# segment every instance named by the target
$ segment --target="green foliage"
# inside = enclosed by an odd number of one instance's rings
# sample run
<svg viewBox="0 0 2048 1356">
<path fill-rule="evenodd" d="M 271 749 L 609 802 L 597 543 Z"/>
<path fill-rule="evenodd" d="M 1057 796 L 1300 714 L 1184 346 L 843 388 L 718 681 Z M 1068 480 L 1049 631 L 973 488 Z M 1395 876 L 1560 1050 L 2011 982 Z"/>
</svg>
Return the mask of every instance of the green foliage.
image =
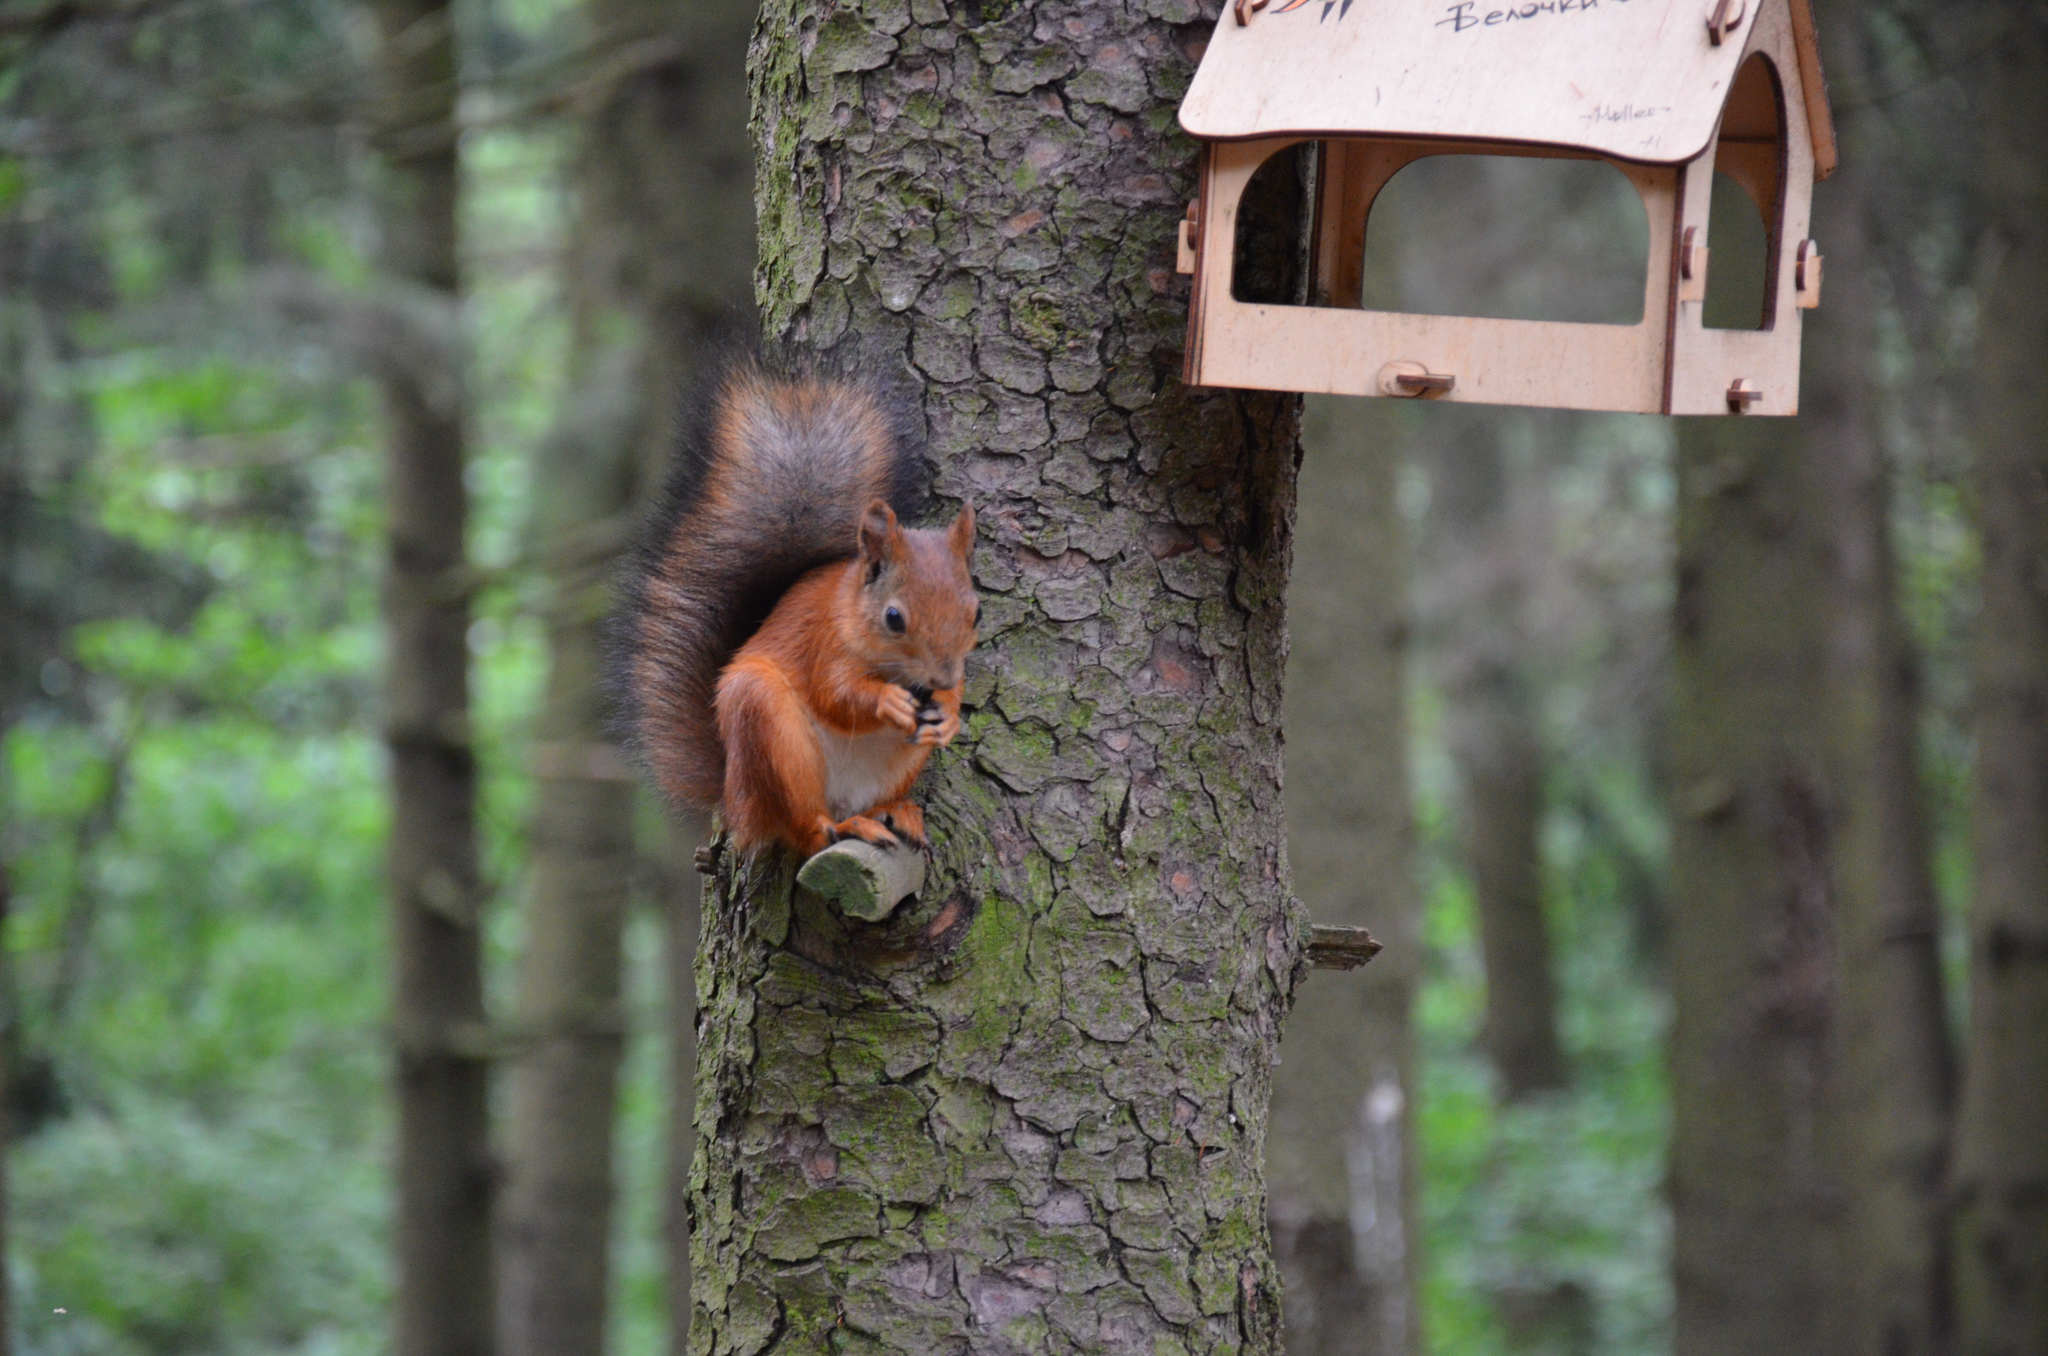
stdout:
<svg viewBox="0 0 2048 1356">
<path fill-rule="evenodd" d="M 15 488 L 70 548 L 48 580 L 54 626 L 49 653 L 29 657 L 43 688 L 0 733 L 0 851 L 11 892 L 6 942 L 20 1049 L 54 1067 L 58 1096 L 16 1118 L 8 1240 L 20 1350 L 31 1353 L 267 1353 L 336 1356 L 387 1346 L 390 1111 L 378 596 L 383 547 L 378 404 L 344 347 L 249 316 L 191 329 L 192 315 L 244 307 L 242 247 L 218 232 L 197 272 L 164 222 L 177 206 L 148 166 L 113 153 L 84 164 L 0 162 L 0 232 L 40 231 L 38 250 L 94 259 L 110 287 L 87 298 L 45 280 L 9 299 L 0 340 L 19 329 L 44 336 L 23 361 L 19 409 L 0 398 L 0 488 Z M 556 133 L 544 128 L 480 135 L 466 144 L 472 401 L 471 549 L 482 579 L 470 641 L 486 870 L 499 898 L 517 898 L 529 819 L 528 727 L 545 675 L 543 598 L 529 567 L 530 458 L 564 391 L 565 321 L 550 258 L 563 230 Z M 379 273 L 360 224 L 364 164 L 340 173 L 332 142 L 311 162 L 291 154 L 230 167 L 262 182 L 260 220 L 245 234 L 346 295 L 372 288 Z M 620 1349 L 658 1350 L 665 1330 L 656 1178 L 664 1127 L 658 1022 L 636 1023 L 622 1112 Z M 86 541 L 120 543 L 122 567 L 177 581 L 187 607 L 142 606 L 154 583 L 108 573 Z M 637 1015 L 656 1012 L 650 932 L 636 928 Z M 304 55 L 266 16 L 247 40 L 269 42 L 273 76 Z M 507 908 L 493 916 L 493 963 L 504 978 L 517 932 Z M 52 220 L 38 174 L 76 194 L 77 219 Z M 10 592 L 45 561 L 1 552 Z M 154 52 L 185 39 L 155 31 L 135 38 Z M 76 433 L 69 444 L 31 435 L 54 426 Z"/>
<path fill-rule="evenodd" d="M 1441 748 L 1426 738 L 1417 762 L 1418 821 L 1425 871 L 1424 937 L 1428 961 L 1416 1015 L 1421 1064 L 1417 1127 L 1425 1235 L 1424 1326 L 1433 1350 L 1448 1353 L 1606 1353 L 1622 1356 L 1663 1349 L 1669 1342 L 1668 1210 L 1661 1189 L 1669 1112 L 1662 1051 L 1669 1010 L 1655 968 L 1644 964 L 1642 916 L 1652 903 L 1630 897 L 1640 878 L 1635 852 L 1662 857 L 1653 802 L 1616 770 L 1592 769 L 1624 784 L 1603 789 L 1622 800 L 1610 821 L 1554 808 L 1546 832 L 1548 914 L 1559 971 L 1560 1026 L 1573 1077 L 1567 1090 L 1504 1106 L 1478 1039 L 1485 1006 L 1477 914 L 1469 880 L 1455 868 L 1446 797 L 1450 776 Z M 1564 785 L 1551 791 L 1554 806 L 1584 799 L 1584 792 Z M 1433 727 L 1433 693 L 1416 704 L 1425 733 Z"/>
<path fill-rule="evenodd" d="M 12 1182 L 20 1258 L 15 1278 L 25 1351 L 120 1356 L 166 1353 L 301 1353 L 305 1356 L 366 1356 L 383 1348 L 377 1316 L 387 1301 L 381 1239 L 384 1197 L 380 1156 L 361 1153 L 360 1125 L 335 1124 L 335 1091 L 293 1075 L 277 1060 L 249 1077 L 245 1058 L 240 1079 L 210 1081 L 209 1092 L 233 1110 L 209 1115 L 188 1099 L 133 1090 L 32 1140 L 14 1155 Z M 351 1081 L 375 1081 L 376 1069 L 365 1067 Z"/>
<path fill-rule="evenodd" d="M 123 447 L 112 441 L 92 468 L 99 527 L 195 562 L 214 576 L 214 592 L 184 628 L 130 618 L 79 623 L 66 644 L 94 710 L 89 723 L 42 716 L 8 730 L 4 746 L 5 849 L 15 895 L 8 945 L 21 996 L 22 1041 L 54 1059 L 64 1098 L 58 1113 L 15 1148 L 12 1183 L 23 1349 L 41 1352 L 347 1352 L 376 1350 L 384 1296 L 382 965 L 378 848 L 385 822 L 377 742 L 362 720 L 374 659 L 372 555 L 306 513 L 291 532 L 248 502 L 229 471 L 183 481 L 226 506 L 219 521 L 198 528 L 174 467 L 123 476 Z M 217 374 L 202 371 L 189 391 L 158 371 L 151 396 L 182 409 L 184 428 L 210 431 Z"/>
</svg>

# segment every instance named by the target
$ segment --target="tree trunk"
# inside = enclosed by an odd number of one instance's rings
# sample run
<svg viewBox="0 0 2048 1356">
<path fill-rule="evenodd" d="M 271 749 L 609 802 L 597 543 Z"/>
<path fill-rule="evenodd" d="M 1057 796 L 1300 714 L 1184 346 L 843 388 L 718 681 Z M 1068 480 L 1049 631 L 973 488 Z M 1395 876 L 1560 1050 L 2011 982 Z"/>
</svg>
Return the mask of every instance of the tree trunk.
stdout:
<svg viewBox="0 0 2048 1356">
<path fill-rule="evenodd" d="M 623 930 L 633 878 L 633 784 L 623 761 L 605 738 L 602 620 L 609 608 L 611 551 L 634 486 L 636 407 L 616 345 L 622 332 L 594 256 L 615 229 L 585 184 L 572 230 L 570 402 L 541 448 L 534 471 L 533 539 L 548 585 L 549 678 L 536 726 L 536 791 L 518 1004 L 519 1056 L 509 1069 L 507 1154 L 502 1221 L 502 1346 L 517 1356 L 603 1351 L 609 1283 L 614 1117 L 625 1026 L 620 1004 Z M 579 166 L 586 177 L 611 172 L 615 162 L 589 144 Z"/>
<path fill-rule="evenodd" d="M 482 902 L 475 829 L 475 766 L 468 707 L 467 639 L 469 611 L 462 581 L 465 511 L 462 373 L 445 370 L 388 375 L 383 390 L 390 427 L 387 577 L 387 728 L 393 796 L 388 866 L 394 921 L 398 1110 L 396 1351 L 402 1356 L 477 1356 L 492 1349 L 491 1159 L 488 1142 L 479 917 Z M 387 271 L 452 312 L 458 307 L 456 108 L 457 64 L 451 13 L 441 0 L 384 0 L 378 5 L 380 97 L 376 143 L 385 160 L 380 214 Z"/>
<path fill-rule="evenodd" d="M 1832 281 L 1811 348 L 1806 411 L 1797 429 L 1743 421 L 1691 421 L 1681 428 L 1674 780 L 1674 1197 L 1679 1351 L 1942 1352 L 1950 1347 L 1939 1190 L 1954 1080 L 1940 976 L 1938 920 L 1920 798 L 1914 660 L 1897 610 L 1885 463 L 1870 415 L 1875 393 L 1865 349 L 1844 338 L 1878 328 L 1864 248 L 1870 209 L 1856 179 L 1846 178 L 1827 197 Z M 1859 30 L 1847 23 L 1832 32 L 1832 68 L 1855 88 L 1863 72 Z"/>
<path fill-rule="evenodd" d="M 1421 1350 L 1413 1135 L 1414 1051 L 1410 1014 L 1420 969 L 1421 930 L 1413 879 L 1405 688 L 1408 627 L 1406 543 L 1396 492 L 1402 445 L 1389 420 L 1367 418 L 1358 406 L 1327 400 L 1310 404 L 1298 534 L 1300 560 L 1288 671 L 1287 724 L 1297 732 L 1288 766 L 1289 855 L 1295 878 L 1317 922 L 1367 925 L 1387 948 L 1362 972 L 1318 975 L 1307 983 L 1289 1020 L 1274 1088 L 1269 1158 L 1274 1241 L 1285 1283 L 1286 1348 L 1297 1356 L 1395 1356 Z"/>
<path fill-rule="evenodd" d="M 656 873 L 667 888 L 659 897 L 664 980 L 668 1026 L 666 1101 L 666 1176 L 661 1223 L 665 1254 L 665 1296 L 669 1309 L 668 1348 L 672 1356 L 688 1356 L 691 1304 L 689 1181 L 695 1146 L 696 994 L 693 965 L 699 934 L 695 887 L 699 882 L 691 862 L 696 845 L 711 840 L 708 822 L 694 818 L 667 839 Z"/>
<path fill-rule="evenodd" d="M 568 257 L 573 326 L 570 395 L 535 472 L 536 536 L 555 595 L 549 615 L 551 672 L 536 754 L 538 780 L 527 942 L 521 978 L 521 1031 L 534 1039 L 512 1077 L 505 1225 L 504 1335 L 507 1351 L 539 1355 L 603 1351 L 609 1285 L 614 1117 L 623 1024 L 620 1001 L 623 926 L 634 876 L 632 779 L 605 737 L 606 705 L 599 680 L 614 551 L 634 514 L 638 487 L 666 466 L 679 390 L 714 318 L 740 300 L 751 260 L 742 65 L 752 6 L 733 0 L 684 13 L 649 0 L 590 0 L 593 45 L 610 50 L 669 41 L 680 54 L 614 84 L 584 128 Z M 686 1014 L 668 1028 L 687 1056 L 693 1025 Z M 662 908 L 687 914 L 670 896 Z"/>
<path fill-rule="evenodd" d="M 2041 301 L 2048 293 L 2048 184 L 2038 148 L 2039 129 L 2048 123 L 2048 20 L 2035 8 L 1992 16 L 2000 41 L 1985 46 L 1982 183 L 1988 221 L 1980 286 L 1975 493 L 1984 580 L 1975 657 L 1975 903 L 1971 924 L 1971 1010 L 1966 1079 L 1954 1176 L 1959 1327 L 1963 1352 L 2038 1352 L 2048 1331 L 2048 1071 L 2048 433 L 2048 406 Z"/>
<path fill-rule="evenodd" d="M 1814 522 L 1828 535 L 1831 596 L 1811 617 L 1823 627 L 1832 853 L 1838 924 L 1838 1074 L 1833 1109 L 1848 1207 L 1840 1283 L 1843 1346 L 1847 1351 L 1929 1356 L 1950 1350 L 1943 1186 L 1955 1079 L 1940 966 L 1939 920 L 1921 795 L 1917 666 L 1898 609 L 1890 518 L 1889 472 L 1872 411 L 1880 404 L 1868 346 L 1848 338 L 1879 331 L 1867 240 L 1872 210 L 1863 190 L 1884 158 L 1863 131 L 1873 120 L 1851 116 L 1843 125 L 1845 161 L 1861 168 L 1830 183 L 1819 204 L 1818 238 L 1828 242 L 1828 290 L 1809 349 L 1802 424 Z M 1861 16 L 1846 12 L 1829 28 L 1828 70 L 1849 104 L 1868 91 Z"/>
<path fill-rule="evenodd" d="M 1485 1044 L 1506 1101 L 1515 1101 L 1565 1085 L 1567 1072 L 1557 1032 L 1557 1005 L 1551 948 L 1544 912 L 1541 841 L 1544 765 L 1529 658 L 1524 579 L 1530 568 L 1513 512 L 1510 474 L 1502 447 L 1502 419 L 1494 415 L 1488 423 L 1463 419 L 1464 437 L 1446 438 L 1431 466 L 1433 536 L 1439 572 L 1450 584 L 1439 623 L 1448 743 L 1460 787 L 1461 844 L 1476 903 L 1486 977 Z"/>
<path fill-rule="evenodd" d="M 813 0 L 769 0 L 754 55 L 763 289 L 770 335 L 815 347 L 856 344 L 890 365 L 909 358 L 925 391 L 940 495 L 978 504 L 984 646 L 970 666 L 968 730 L 920 784 L 939 854 L 918 904 L 883 926 L 849 924 L 790 887 L 788 862 L 721 863 L 707 902 L 700 965 L 699 1157 L 692 1180 L 695 1352 L 756 1351 L 771 1341 L 860 1351 L 1275 1350 L 1280 1298 L 1267 1234 L 1263 1163 L 1271 1063 L 1305 939 L 1288 891 L 1280 785 L 1281 684 L 1298 401 L 1277 396 L 1191 395 L 1177 383 L 1186 289 L 1174 276 L 1174 231 L 1193 185 L 1191 148 L 1161 134 L 1207 24 L 1193 5 L 1152 5 L 1186 23 L 1076 0 L 1016 5 L 875 4 L 826 12 Z"/>
<path fill-rule="evenodd" d="M 4 861 L 0 861 L 0 1356 L 9 1356 L 12 1351 L 13 1313 L 11 1285 L 10 1246 L 11 1232 L 8 1211 L 8 1169 L 13 1133 L 11 1117 L 19 1017 L 17 993 L 13 980 L 11 940 L 11 888 Z M 0 722 L 0 732 L 4 732 L 5 724 Z"/>
<path fill-rule="evenodd" d="M 1842 1204 L 1825 1110 L 1831 1069 L 1837 943 L 1826 769 L 1816 738 L 1821 641 L 1813 611 L 1826 598 L 1825 541 L 1819 541 L 1796 442 L 1781 421 L 1686 420 L 1679 432 L 1672 774 L 1673 980 L 1671 1197 L 1673 1202 L 1677 1353 L 1828 1352 Z"/>
</svg>

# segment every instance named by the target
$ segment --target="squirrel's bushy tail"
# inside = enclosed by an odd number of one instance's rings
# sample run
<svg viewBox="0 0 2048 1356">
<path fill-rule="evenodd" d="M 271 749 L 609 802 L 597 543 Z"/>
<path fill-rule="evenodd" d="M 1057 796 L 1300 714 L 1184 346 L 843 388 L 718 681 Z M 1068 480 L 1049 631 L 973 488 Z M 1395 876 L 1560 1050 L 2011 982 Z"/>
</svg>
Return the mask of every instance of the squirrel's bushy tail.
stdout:
<svg viewBox="0 0 2048 1356">
<path fill-rule="evenodd" d="M 751 357 L 729 361 L 708 383 L 628 575 L 616 631 L 618 673 L 628 737 L 663 792 L 674 801 L 709 808 L 723 791 L 724 759 L 712 705 L 718 673 L 801 575 L 822 564 L 856 555 L 858 519 L 868 502 L 881 497 L 906 518 L 918 511 L 925 463 L 911 406 L 880 384 L 809 371 L 778 371 Z"/>
</svg>

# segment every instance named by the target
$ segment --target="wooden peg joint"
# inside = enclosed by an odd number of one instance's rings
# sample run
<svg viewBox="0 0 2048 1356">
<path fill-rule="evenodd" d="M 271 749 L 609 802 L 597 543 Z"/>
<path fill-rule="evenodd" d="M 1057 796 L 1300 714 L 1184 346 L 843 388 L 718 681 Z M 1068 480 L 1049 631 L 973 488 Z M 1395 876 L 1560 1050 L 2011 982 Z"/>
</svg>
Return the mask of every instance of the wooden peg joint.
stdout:
<svg viewBox="0 0 2048 1356">
<path fill-rule="evenodd" d="M 1455 388 L 1455 374 L 1432 372 L 1422 363 L 1410 360 L 1398 360 L 1384 365 L 1378 375 L 1378 385 L 1382 395 L 1407 398 L 1433 398 L 1449 393 Z"/>
<path fill-rule="evenodd" d="M 1192 274 L 1197 266 L 1197 254 L 1200 237 L 1198 218 L 1198 203 L 1191 202 L 1178 228 L 1177 271 L 1182 274 Z"/>
<path fill-rule="evenodd" d="M 1700 242 L 1701 227 L 1688 225 L 1684 230 L 1679 255 L 1680 285 L 1678 299 L 1682 301 L 1704 301 L 1706 293 L 1706 279 L 1710 250 Z"/>
<path fill-rule="evenodd" d="M 1763 392 L 1745 378 L 1737 378 L 1729 387 L 1727 393 L 1728 406 L 1731 413 L 1742 413 L 1763 398 Z"/>
<path fill-rule="evenodd" d="M 1795 284 L 1797 305 L 1801 308 L 1810 309 L 1819 307 L 1823 259 L 1815 240 L 1809 238 L 1801 242 L 1796 255 Z"/>
<path fill-rule="evenodd" d="M 1394 383 L 1403 393 L 1416 396 L 1445 394 L 1455 387 L 1455 375 L 1429 372 L 1417 374 L 1400 373 L 1395 376 Z"/>
<path fill-rule="evenodd" d="M 1717 0 L 1706 22 L 1710 43 L 1715 46 L 1721 45 L 1726 37 L 1740 26 L 1745 16 L 1746 6 L 1745 0 Z"/>
</svg>

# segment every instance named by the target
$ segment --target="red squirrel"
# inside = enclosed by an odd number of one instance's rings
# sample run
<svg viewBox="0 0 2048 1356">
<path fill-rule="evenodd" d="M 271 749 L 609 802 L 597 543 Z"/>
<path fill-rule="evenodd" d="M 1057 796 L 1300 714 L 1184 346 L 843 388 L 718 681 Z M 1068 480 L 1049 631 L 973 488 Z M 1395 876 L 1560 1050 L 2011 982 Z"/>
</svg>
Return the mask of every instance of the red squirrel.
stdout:
<svg viewBox="0 0 2048 1356">
<path fill-rule="evenodd" d="M 775 372 L 752 360 L 735 363 L 711 384 L 697 432 L 685 439 L 675 473 L 629 580 L 622 618 L 623 680 L 634 740 L 660 788 L 676 802 L 719 810 L 735 848 L 746 853 L 775 842 L 808 856 L 843 838 L 926 847 L 923 812 L 906 797 L 931 753 L 957 736 L 965 656 L 974 645 L 981 608 L 968 570 L 976 525 L 971 505 L 940 530 L 903 527 L 919 496 L 924 461 L 912 419 L 869 382 Z"/>
</svg>

